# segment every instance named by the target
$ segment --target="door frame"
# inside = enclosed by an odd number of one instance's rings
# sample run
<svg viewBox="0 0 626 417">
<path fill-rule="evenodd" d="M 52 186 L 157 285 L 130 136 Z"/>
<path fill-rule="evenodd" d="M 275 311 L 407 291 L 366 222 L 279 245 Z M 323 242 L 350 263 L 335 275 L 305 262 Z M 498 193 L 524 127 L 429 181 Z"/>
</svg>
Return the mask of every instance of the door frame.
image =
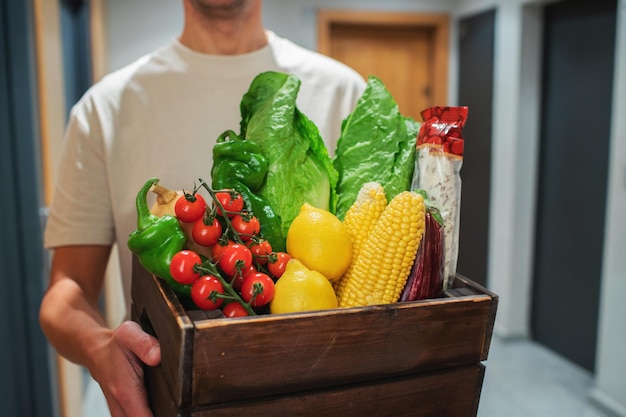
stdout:
<svg viewBox="0 0 626 417">
<path fill-rule="evenodd" d="M 449 31 L 450 18 L 448 14 L 424 13 L 405 13 L 373 11 L 340 10 L 332 9 L 320 9 L 318 13 L 317 26 L 317 35 L 318 51 L 323 54 L 330 55 L 331 43 L 331 29 L 333 25 L 340 24 L 379 27 L 386 26 L 415 28 L 432 30 L 434 42 L 433 55 L 433 65 L 437 70 L 433 72 L 433 101 L 442 105 L 448 102 L 448 79 Z"/>
<path fill-rule="evenodd" d="M 61 0 L 33 0 L 33 30 L 35 41 L 36 69 L 38 104 L 38 120 L 40 128 L 41 170 L 43 201 L 45 208 L 50 206 L 59 168 L 67 118 L 65 69 L 63 63 L 63 44 L 61 22 Z M 51 349 L 51 379 L 53 383 L 52 395 L 55 406 L 54 415 L 66 417 L 83 415 L 83 401 L 85 394 L 84 378 L 85 374 L 84 369 L 59 355 Z M 92 81 L 100 80 L 106 72 L 106 53 L 105 10 L 106 0 L 89 0 L 89 27 L 91 70 L 89 76 Z M 50 262 L 47 254 L 46 263 Z"/>
</svg>

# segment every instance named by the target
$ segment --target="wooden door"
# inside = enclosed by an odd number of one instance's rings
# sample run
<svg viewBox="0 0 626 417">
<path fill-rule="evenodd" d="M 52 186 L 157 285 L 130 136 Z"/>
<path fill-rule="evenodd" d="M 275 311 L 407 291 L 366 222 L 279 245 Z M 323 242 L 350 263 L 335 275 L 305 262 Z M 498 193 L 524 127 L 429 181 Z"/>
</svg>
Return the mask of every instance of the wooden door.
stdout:
<svg viewBox="0 0 626 417">
<path fill-rule="evenodd" d="M 447 101 L 447 91 L 448 19 L 447 15 L 343 11 L 321 10 L 318 19 L 318 47 L 319 51 L 349 65 L 366 78 L 371 74 L 380 78 L 392 94 L 399 106 L 401 113 L 421 121 L 419 112 L 434 105 L 445 105 Z"/>
</svg>

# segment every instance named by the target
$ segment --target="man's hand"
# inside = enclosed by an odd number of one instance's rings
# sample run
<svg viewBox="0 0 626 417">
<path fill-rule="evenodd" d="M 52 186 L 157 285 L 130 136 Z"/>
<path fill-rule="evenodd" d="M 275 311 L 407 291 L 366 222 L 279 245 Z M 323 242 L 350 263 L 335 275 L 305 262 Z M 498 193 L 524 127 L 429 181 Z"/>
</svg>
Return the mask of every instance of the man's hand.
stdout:
<svg viewBox="0 0 626 417">
<path fill-rule="evenodd" d="M 104 274 L 110 252 L 110 246 L 95 246 L 72 246 L 56 248 L 53 257 L 49 287 L 42 301 L 40 312 L 40 323 L 45 334 L 58 353 L 73 362 L 85 366 L 102 389 L 109 406 L 112 417 L 153 417 L 148 405 L 143 378 L 143 365 L 155 366 L 161 362 L 160 346 L 156 338 L 144 332 L 137 323 L 128 321 L 113 330 L 107 326 L 99 308 L 99 299 L 103 284 Z"/>
<path fill-rule="evenodd" d="M 93 366 L 91 372 L 94 379 L 99 383 L 107 401 L 112 417 L 153 417 L 147 402 L 147 396 L 144 384 L 144 376 L 143 365 L 154 366 L 158 365 L 161 359 L 160 348 L 157 339 L 144 332 L 136 322 L 126 321 L 114 330 L 110 342 L 100 351 L 103 357 L 101 361 Z"/>
</svg>

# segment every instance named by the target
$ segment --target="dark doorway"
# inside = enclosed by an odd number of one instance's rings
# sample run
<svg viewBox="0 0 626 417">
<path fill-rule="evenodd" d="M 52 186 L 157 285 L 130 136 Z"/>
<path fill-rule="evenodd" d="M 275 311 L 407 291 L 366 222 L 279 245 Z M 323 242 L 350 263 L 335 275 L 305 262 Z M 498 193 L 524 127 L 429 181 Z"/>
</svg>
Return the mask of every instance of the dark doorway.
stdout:
<svg viewBox="0 0 626 417">
<path fill-rule="evenodd" d="M 495 11 L 492 10 L 460 20 L 459 32 L 459 104 L 469 106 L 469 117 L 464 131 L 465 145 L 463 164 L 461 169 L 462 187 L 459 241 L 459 253 L 457 271 L 475 281 L 485 285 L 487 273 L 489 206 L 490 194 L 492 123 L 493 69 Z"/>
<path fill-rule="evenodd" d="M 0 401 L 3 415 L 12 416 L 48 417 L 56 415 L 51 392 L 49 350 L 38 321 L 39 303 L 44 291 L 45 270 L 40 221 L 41 193 L 38 152 L 37 105 L 34 50 L 32 1 L 0 0 L 0 176 L 5 197 L 0 210 L 3 223 L 0 242 L 0 340 Z"/>
<path fill-rule="evenodd" d="M 571 0 L 545 6 L 544 36 L 542 116 L 540 138 L 540 152 L 532 317 L 531 324 L 533 336 L 536 340 L 590 371 L 594 370 L 595 362 L 599 296 L 604 236 L 608 155 L 610 131 L 616 25 L 616 0 Z"/>
</svg>

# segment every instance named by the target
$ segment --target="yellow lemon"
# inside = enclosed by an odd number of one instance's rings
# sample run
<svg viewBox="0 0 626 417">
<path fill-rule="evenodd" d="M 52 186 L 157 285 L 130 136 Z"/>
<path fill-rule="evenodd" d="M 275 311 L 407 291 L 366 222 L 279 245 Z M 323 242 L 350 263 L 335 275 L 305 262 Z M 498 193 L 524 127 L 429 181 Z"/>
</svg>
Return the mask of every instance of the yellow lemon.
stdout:
<svg viewBox="0 0 626 417">
<path fill-rule="evenodd" d="M 286 247 L 289 254 L 300 261 L 308 268 L 319 272 L 332 282 L 338 280 L 342 276 L 349 266 L 352 258 L 352 246 L 350 234 L 343 223 L 334 215 L 328 211 L 314 207 L 308 203 L 304 203 L 299 213 L 294 219 L 289 228 L 286 239 Z"/>
<path fill-rule="evenodd" d="M 304 266 L 301 262 L 294 258 L 288 261 L 285 271 L 275 284 L 275 293 L 270 305 L 270 312 L 273 314 L 299 312 L 337 308 L 337 299 L 331 283 L 322 275 L 319 272 L 310 270 Z"/>
</svg>

